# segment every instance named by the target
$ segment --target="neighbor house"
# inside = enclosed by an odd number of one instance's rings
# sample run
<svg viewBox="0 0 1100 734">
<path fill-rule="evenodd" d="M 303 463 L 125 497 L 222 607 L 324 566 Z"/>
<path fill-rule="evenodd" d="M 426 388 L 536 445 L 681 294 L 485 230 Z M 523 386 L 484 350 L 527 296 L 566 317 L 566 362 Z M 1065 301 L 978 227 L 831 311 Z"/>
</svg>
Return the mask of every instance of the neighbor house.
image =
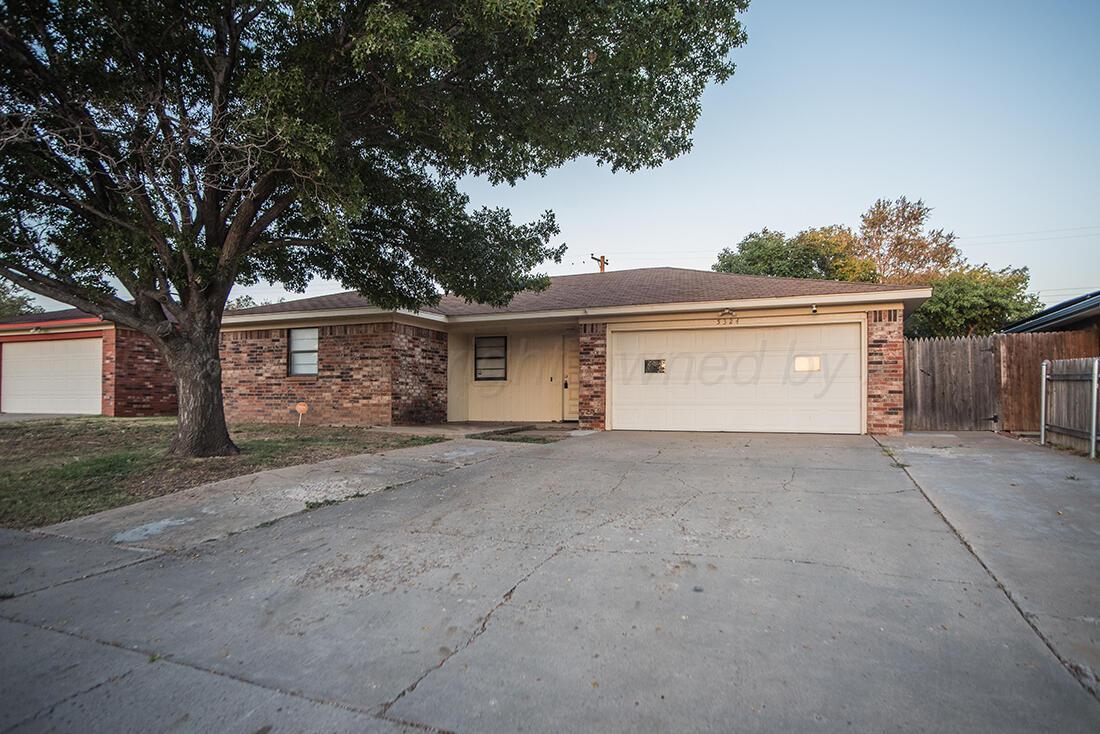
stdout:
<svg viewBox="0 0 1100 734">
<path fill-rule="evenodd" d="M 1033 315 L 1005 327 L 1003 331 L 1007 333 L 1019 333 L 1092 330 L 1100 332 L 1100 290 L 1060 302 Z"/>
<path fill-rule="evenodd" d="M 835 433 L 897 433 L 903 429 L 904 317 L 931 294 L 930 288 L 751 276 L 672 268 L 643 269 L 554 277 L 545 291 L 520 293 L 504 308 L 489 307 L 450 296 L 418 312 L 382 310 L 353 292 L 302 299 L 227 313 L 222 334 L 223 387 L 228 418 L 237 421 L 286 421 L 299 401 L 308 404 L 308 422 L 385 425 L 458 421 L 577 421 L 581 428 L 701 431 L 765 431 Z"/>
<path fill-rule="evenodd" d="M 66 309 L 43 313 L 0 318 L 0 413 L 100 414 L 117 417 L 171 415 L 176 413 L 175 389 L 171 373 L 151 342 L 138 332 L 121 328 L 78 309 Z"/>
</svg>

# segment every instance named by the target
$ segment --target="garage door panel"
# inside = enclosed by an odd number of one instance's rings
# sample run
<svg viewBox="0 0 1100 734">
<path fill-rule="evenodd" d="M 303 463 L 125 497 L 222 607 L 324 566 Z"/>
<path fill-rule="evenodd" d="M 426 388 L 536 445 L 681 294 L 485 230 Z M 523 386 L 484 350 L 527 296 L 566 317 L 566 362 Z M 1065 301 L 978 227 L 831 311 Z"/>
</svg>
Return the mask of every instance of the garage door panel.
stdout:
<svg viewBox="0 0 1100 734">
<path fill-rule="evenodd" d="M 2 345 L 2 372 L 0 376 L 0 411 L 13 413 L 99 414 L 102 410 L 102 338 L 96 338 L 22 342 L 9 342 Z"/>
<path fill-rule="evenodd" d="M 612 427 L 621 429 L 859 433 L 861 429 L 862 350 L 859 324 L 830 324 L 783 327 L 673 330 L 642 332 L 613 332 L 610 370 Z M 666 374 L 646 374 L 643 367 L 646 359 L 666 359 Z"/>
</svg>

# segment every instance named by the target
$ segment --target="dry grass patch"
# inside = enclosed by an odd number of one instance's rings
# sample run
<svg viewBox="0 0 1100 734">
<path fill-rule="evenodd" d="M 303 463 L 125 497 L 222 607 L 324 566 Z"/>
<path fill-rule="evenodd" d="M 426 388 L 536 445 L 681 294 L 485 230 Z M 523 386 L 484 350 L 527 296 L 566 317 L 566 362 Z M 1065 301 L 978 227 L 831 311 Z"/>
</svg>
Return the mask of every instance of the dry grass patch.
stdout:
<svg viewBox="0 0 1100 734">
<path fill-rule="evenodd" d="M 242 451 L 238 456 L 201 459 L 185 459 L 167 456 L 166 449 L 175 429 L 175 418 L 118 419 L 101 417 L 78 417 L 61 419 L 0 424 L 0 526 L 21 528 L 43 526 L 218 480 L 275 468 L 345 456 L 433 443 L 444 439 L 437 437 L 404 435 L 362 428 L 248 424 L 231 425 L 231 435 Z"/>
</svg>

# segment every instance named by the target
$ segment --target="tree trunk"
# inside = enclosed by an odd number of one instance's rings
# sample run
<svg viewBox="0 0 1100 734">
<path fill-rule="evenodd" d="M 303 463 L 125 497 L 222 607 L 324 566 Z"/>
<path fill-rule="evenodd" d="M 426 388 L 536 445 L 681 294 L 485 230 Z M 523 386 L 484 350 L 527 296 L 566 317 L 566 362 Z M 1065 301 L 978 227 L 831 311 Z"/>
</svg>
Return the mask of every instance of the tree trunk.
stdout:
<svg viewBox="0 0 1100 734">
<path fill-rule="evenodd" d="M 169 450 L 172 455 L 191 457 L 205 457 L 235 455 L 240 451 L 230 438 L 224 413 L 218 331 L 215 327 L 212 334 L 187 342 L 185 347 L 170 351 L 168 362 L 175 378 L 178 402 L 178 428 Z"/>
</svg>

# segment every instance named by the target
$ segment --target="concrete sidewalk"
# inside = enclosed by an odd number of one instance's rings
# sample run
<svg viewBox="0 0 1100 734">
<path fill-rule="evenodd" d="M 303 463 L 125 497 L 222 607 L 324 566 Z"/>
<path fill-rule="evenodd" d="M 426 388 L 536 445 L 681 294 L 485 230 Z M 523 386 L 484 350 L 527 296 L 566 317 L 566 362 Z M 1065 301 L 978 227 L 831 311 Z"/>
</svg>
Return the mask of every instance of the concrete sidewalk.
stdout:
<svg viewBox="0 0 1100 734">
<path fill-rule="evenodd" d="M 961 433 L 918 433 L 882 439 L 939 510 L 1002 585 L 1009 596 L 1055 652 L 1085 685 L 1100 695 L 1100 463 L 1076 455 L 987 432 Z"/>
<path fill-rule="evenodd" d="M 525 449 L 524 445 L 461 439 L 403 449 L 346 457 L 266 471 L 219 481 L 42 528 L 41 533 L 72 538 L 119 543 L 164 550 L 178 550 L 268 524 L 303 510 L 446 474 L 454 469 Z"/>
</svg>

